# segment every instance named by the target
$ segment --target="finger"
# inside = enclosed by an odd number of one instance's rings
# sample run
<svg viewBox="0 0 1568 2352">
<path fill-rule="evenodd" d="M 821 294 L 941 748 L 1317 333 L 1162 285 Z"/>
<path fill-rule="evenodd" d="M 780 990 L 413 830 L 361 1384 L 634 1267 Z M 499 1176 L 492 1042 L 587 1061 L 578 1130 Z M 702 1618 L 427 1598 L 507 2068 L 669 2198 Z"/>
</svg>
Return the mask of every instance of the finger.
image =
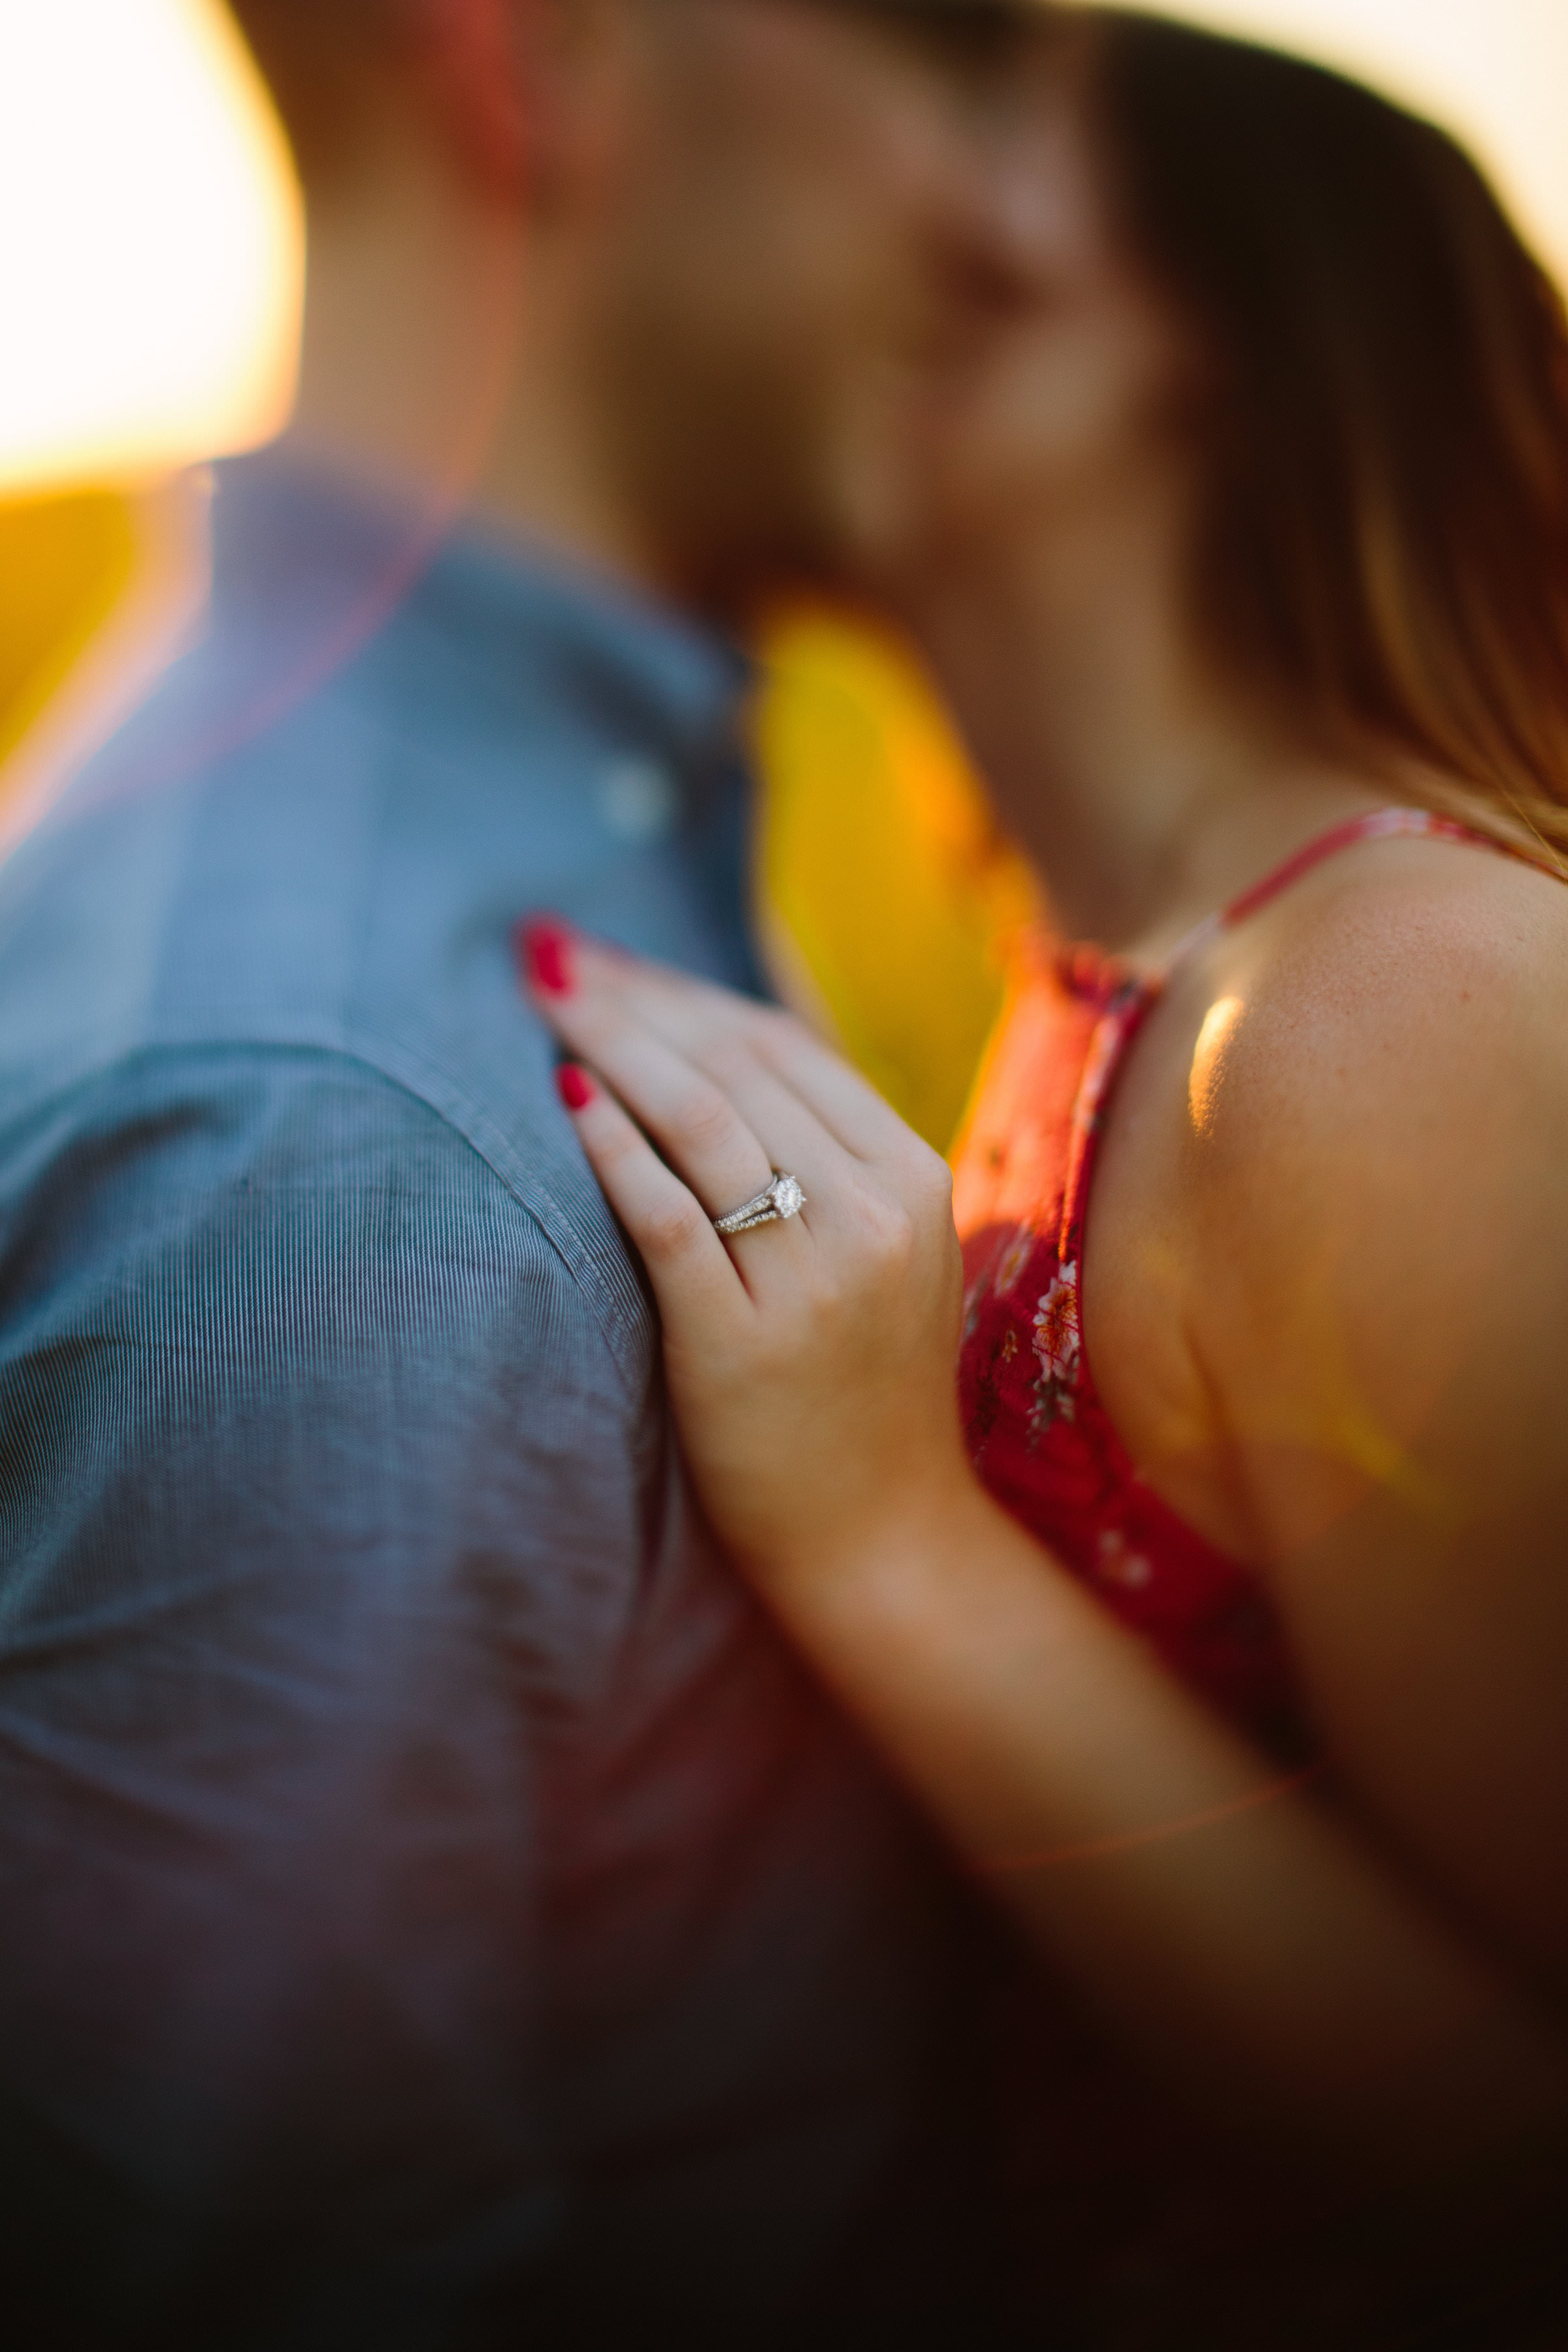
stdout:
<svg viewBox="0 0 1568 2352">
<path fill-rule="evenodd" d="M 813 1111 L 742 1044 L 724 1056 L 722 1076 L 712 1077 L 691 1064 L 702 1084 L 715 1086 L 759 1142 L 772 1170 L 787 1171 L 804 1185 L 812 1212 L 807 1230 L 821 1230 L 825 1221 L 837 1222 L 843 1205 L 863 1187 L 868 1173 L 866 1163 L 847 1150 Z"/>
<path fill-rule="evenodd" d="M 776 1170 L 785 1170 L 799 1181 L 816 1217 L 840 1223 L 852 1201 L 861 1167 L 796 1097 L 738 1045 L 728 1086 L 721 1086 L 645 1026 L 628 1003 L 584 973 L 571 992 L 546 997 L 541 1007 L 570 1048 L 598 1071 L 715 1217 L 724 1216 L 762 1192 Z M 786 1245 L 774 1241 L 768 1253 L 770 1274 L 797 1265 L 803 1238 L 815 1229 L 810 1216 Z M 748 1236 L 725 1236 L 744 1254 Z"/>
<path fill-rule="evenodd" d="M 699 1065 L 721 1083 L 742 1055 L 750 1055 L 834 1136 L 841 1148 L 858 1160 L 875 1164 L 897 1154 L 911 1139 L 911 1131 L 868 1082 L 793 1017 L 742 1004 L 731 1017 L 714 1020 L 690 1049 Z"/>
<path fill-rule="evenodd" d="M 868 1084 L 792 1016 L 669 968 L 633 957 L 560 924 L 551 923 L 532 926 L 524 941 L 530 983 L 536 1001 L 554 1013 L 581 995 L 619 1003 L 721 1085 L 729 1086 L 745 1062 L 760 1063 L 806 1106 L 843 1149 L 868 1160 L 896 1157 L 919 1140 Z"/>
<path fill-rule="evenodd" d="M 549 1007 L 552 1024 L 572 1052 L 592 1066 L 712 1215 L 722 1215 L 760 1192 L 771 1180 L 773 1167 L 762 1142 L 721 1088 L 613 1003 L 597 1003 L 584 991 L 570 1003 Z"/>
<path fill-rule="evenodd" d="M 858 1073 L 793 1015 L 733 993 L 688 981 L 685 975 L 657 965 L 616 963 L 613 960 L 595 971 L 595 983 L 636 1003 L 643 1021 L 725 1085 L 748 1061 L 763 1066 L 805 1106 L 842 1147 L 858 1159 L 879 1159 L 896 1148 L 905 1129 L 889 1105 Z"/>
<path fill-rule="evenodd" d="M 630 1116 L 592 1076 L 576 1065 L 566 1065 L 558 1075 L 559 1088 L 589 1162 L 610 1203 L 644 1261 L 664 1318 L 709 1322 L 718 1337 L 721 1318 L 749 1310 L 749 1302 L 735 1265 L 700 1202 L 657 1154 Z"/>
</svg>

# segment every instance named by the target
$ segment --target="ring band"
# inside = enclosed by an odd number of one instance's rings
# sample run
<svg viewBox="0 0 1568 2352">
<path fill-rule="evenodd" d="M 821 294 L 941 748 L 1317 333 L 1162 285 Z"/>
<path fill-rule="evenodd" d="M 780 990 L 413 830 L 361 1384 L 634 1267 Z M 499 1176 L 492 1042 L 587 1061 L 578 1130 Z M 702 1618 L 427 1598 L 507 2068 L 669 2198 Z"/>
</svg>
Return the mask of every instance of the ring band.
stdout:
<svg viewBox="0 0 1568 2352">
<path fill-rule="evenodd" d="M 798 1214 L 807 1199 L 797 1179 L 784 1171 L 776 1171 L 769 1186 L 740 1207 L 722 1217 L 712 1219 L 715 1231 L 722 1236 L 731 1236 L 773 1222 L 785 1222 Z"/>
</svg>

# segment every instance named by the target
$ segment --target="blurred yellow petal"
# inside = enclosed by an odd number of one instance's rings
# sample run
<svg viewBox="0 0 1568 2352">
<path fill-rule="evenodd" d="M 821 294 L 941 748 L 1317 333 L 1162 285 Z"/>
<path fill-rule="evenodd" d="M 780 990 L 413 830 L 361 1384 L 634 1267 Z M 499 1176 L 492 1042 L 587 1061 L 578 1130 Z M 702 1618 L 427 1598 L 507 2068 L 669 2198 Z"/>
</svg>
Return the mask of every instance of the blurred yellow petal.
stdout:
<svg viewBox="0 0 1568 2352">
<path fill-rule="evenodd" d="M 8 757 L 32 727 L 129 587 L 136 562 L 138 542 L 132 502 L 121 493 L 100 490 L 0 508 L 0 761 Z"/>
<path fill-rule="evenodd" d="M 760 872 L 763 938 L 787 993 L 805 1001 L 897 1109 L 938 1149 L 946 1149 L 958 1126 L 984 1044 L 1001 1006 L 1007 944 L 1036 908 L 1033 887 L 1024 864 L 997 833 L 972 768 L 941 703 L 912 655 L 890 630 L 834 609 L 805 607 L 778 615 L 764 637 L 757 740 L 763 782 Z"/>
<path fill-rule="evenodd" d="M 130 711 L 180 643 L 200 608 L 207 575 L 205 478 L 198 469 L 131 490 L 106 487 L 0 504 L 0 855 L 4 855 L 60 783 Z"/>
</svg>

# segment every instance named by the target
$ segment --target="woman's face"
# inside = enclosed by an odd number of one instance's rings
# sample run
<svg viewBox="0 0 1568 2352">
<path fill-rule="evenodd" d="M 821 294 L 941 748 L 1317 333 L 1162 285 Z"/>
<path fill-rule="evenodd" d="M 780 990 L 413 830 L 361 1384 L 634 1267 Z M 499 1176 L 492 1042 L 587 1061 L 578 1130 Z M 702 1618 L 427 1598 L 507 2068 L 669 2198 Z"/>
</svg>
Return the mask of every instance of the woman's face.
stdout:
<svg viewBox="0 0 1568 2352">
<path fill-rule="evenodd" d="M 1193 420 L 1205 368 L 1196 339 L 1119 236 L 1088 94 L 1086 65 L 1058 57 L 1049 63 L 1032 99 L 1037 128 L 1020 199 L 1032 207 L 1027 245 L 1037 268 L 1032 300 L 998 324 L 985 351 L 931 420 L 921 494 L 907 562 L 1001 560 L 1049 534 L 1108 526 L 1116 505 L 1186 485 L 1193 471 Z"/>
</svg>

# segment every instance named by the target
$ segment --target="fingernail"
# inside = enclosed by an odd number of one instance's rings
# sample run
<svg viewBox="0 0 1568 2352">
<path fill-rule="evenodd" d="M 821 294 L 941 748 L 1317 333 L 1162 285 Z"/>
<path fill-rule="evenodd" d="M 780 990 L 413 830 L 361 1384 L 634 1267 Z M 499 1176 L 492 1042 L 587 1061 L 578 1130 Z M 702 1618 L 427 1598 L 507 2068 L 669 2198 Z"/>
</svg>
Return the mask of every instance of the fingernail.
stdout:
<svg viewBox="0 0 1568 2352">
<path fill-rule="evenodd" d="M 521 939 L 526 971 L 533 984 L 544 994 L 562 996 L 571 993 L 574 986 L 568 934 L 561 926 L 542 920 L 521 926 Z"/>
<path fill-rule="evenodd" d="M 585 1072 L 578 1066 L 569 1063 L 559 1066 L 556 1072 L 556 1083 L 561 1098 L 570 1111 L 581 1111 L 595 1099 L 595 1089 Z"/>
</svg>

